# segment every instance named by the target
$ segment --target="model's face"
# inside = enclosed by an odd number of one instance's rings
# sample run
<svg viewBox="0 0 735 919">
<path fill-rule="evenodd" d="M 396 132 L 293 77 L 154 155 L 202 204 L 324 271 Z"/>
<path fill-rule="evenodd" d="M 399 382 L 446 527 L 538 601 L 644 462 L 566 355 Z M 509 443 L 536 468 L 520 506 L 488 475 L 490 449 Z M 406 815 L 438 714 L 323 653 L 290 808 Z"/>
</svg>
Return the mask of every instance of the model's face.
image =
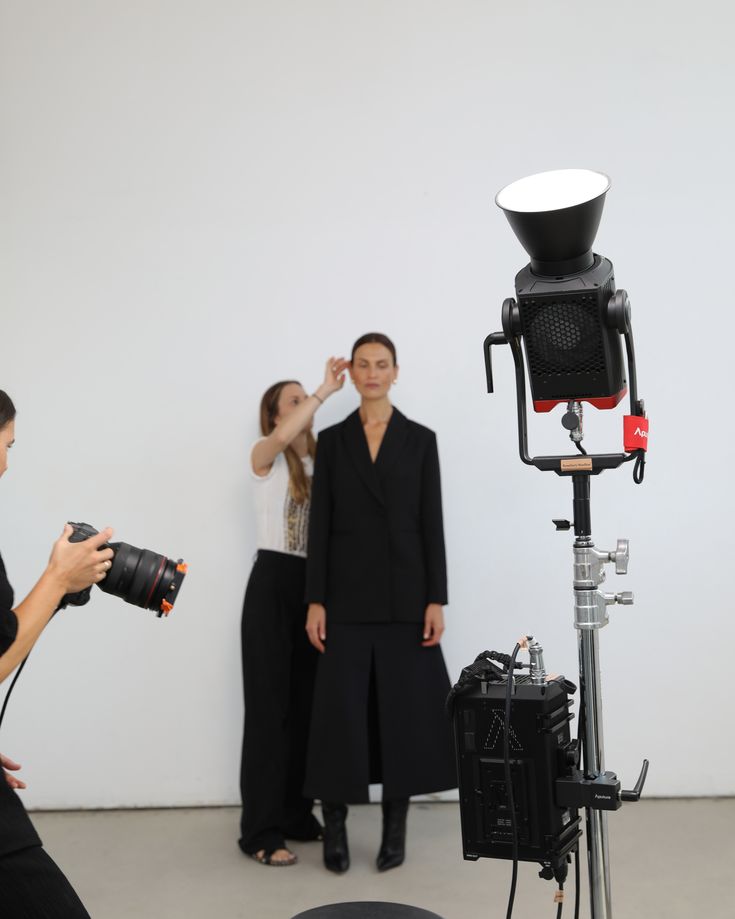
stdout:
<svg viewBox="0 0 735 919">
<path fill-rule="evenodd" d="M 0 477 L 4 474 L 8 466 L 7 455 L 15 440 L 15 433 L 14 420 L 10 420 L 0 431 Z"/>
<path fill-rule="evenodd" d="M 308 396 L 301 385 L 297 383 L 289 383 L 283 387 L 279 396 L 277 412 L 274 421 L 276 425 L 298 407 Z"/>
<path fill-rule="evenodd" d="M 394 364 L 392 354 L 386 346 L 378 343 L 368 343 L 359 347 L 354 354 L 350 370 L 351 377 L 356 388 L 363 399 L 380 399 L 387 396 L 393 383 L 398 379 L 398 366 Z"/>
</svg>

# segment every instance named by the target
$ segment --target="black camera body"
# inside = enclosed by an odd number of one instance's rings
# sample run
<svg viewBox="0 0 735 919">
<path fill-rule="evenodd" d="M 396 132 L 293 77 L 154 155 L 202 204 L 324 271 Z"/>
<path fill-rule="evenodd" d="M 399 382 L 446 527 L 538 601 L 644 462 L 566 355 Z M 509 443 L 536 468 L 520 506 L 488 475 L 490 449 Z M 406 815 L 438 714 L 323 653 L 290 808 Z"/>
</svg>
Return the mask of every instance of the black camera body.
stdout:
<svg viewBox="0 0 735 919">
<path fill-rule="evenodd" d="M 569 774 L 578 760 L 576 742 L 570 739 L 571 701 L 567 692 L 574 687 L 562 678 L 551 679 L 540 685 L 533 682 L 530 676 L 517 676 L 514 681 L 508 742 L 517 840 L 517 857 L 523 861 L 533 861 L 565 875 L 567 857 L 576 847 L 581 833 L 579 816 L 575 807 L 559 806 L 556 795 L 556 779 Z M 512 859 L 513 855 L 513 831 L 506 780 L 504 750 L 507 677 L 491 682 L 476 680 L 454 698 L 453 719 L 458 768 L 463 850 L 465 859 L 474 860 L 483 857 Z"/>
<path fill-rule="evenodd" d="M 187 570 L 186 565 L 181 558 L 176 561 L 146 549 L 140 549 L 123 542 L 105 543 L 101 548 L 111 548 L 114 554 L 111 566 L 104 580 L 96 585 L 103 591 L 115 595 L 134 605 L 155 611 L 159 617 L 170 614 Z M 82 542 L 98 534 L 98 530 L 86 523 L 69 522 L 75 532 L 69 537 L 69 542 Z M 90 600 L 91 586 L 83 590 L 63 597 L 59 609 L 68 605 L 81 606 Z"/>
</svg>

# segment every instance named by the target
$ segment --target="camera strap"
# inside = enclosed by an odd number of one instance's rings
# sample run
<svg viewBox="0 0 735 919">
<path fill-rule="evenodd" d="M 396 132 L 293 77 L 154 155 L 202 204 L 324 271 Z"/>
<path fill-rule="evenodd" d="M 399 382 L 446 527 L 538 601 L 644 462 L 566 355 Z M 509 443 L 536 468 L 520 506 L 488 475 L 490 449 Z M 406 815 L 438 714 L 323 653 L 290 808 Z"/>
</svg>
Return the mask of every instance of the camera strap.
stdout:
<svg viewBox="0 0 735 919">
<path fill-rule="evenodd" d="M 19 666 L 12 681 L 3 701 L 2 709 L 0 709 L 0 728 L 2 723 L 9 700 L 14 687 L 28 659 L 30 652 L 28 653 Z"/>
</svg>

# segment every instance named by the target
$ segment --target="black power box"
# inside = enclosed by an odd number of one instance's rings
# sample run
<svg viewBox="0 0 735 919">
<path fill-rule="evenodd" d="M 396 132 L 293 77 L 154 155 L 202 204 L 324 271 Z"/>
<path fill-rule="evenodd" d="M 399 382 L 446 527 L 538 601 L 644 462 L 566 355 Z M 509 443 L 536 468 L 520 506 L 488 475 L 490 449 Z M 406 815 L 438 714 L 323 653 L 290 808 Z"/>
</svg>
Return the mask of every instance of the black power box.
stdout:
<svg viewBox="0 0 735 919">
<path fill-rule="evenodd" d="M 568 854 L 574 851 L 581 833 L 577 809 L 556 805 L 555 780 L 569 775 L 578 761 L 576 743 L 570 739 L 571 703 L 569 692 L 575 688 L 561 677 L 537 684 L 528 675 L 515 678 L 512 696 L 508 742 L 519 860 L 537 862 L 545 867 L 564 872 Z M 457 755 L 463 849 L 465 859 L 475 860 L 480 857 L 513 858 L 513 835 L 504 757 L 507 678 L 493 682 L 475 680 L 454 696 L 452 706 L 454 732 Z"/>
</svg>

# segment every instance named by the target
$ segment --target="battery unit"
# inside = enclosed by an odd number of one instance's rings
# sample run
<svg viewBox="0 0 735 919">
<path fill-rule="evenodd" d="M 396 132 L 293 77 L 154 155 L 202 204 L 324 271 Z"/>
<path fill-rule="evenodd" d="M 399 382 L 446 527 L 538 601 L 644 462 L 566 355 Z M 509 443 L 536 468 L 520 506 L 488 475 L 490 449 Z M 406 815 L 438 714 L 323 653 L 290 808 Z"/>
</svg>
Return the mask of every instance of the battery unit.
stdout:
<svg viewBox="0 0 735 919">
<path fill-rule="evenodd" d="M 577 809 L 555 804 L 555 783 L 557 778 L 569 775 L 577 760 L 576 744 L 570 740 L 571 702 L 564 679 L 559 677 L 538 685 L 528 676 L 516 677 L 512 696 L 509 738 L 509 755 L 518 843 L 518 859 L 532 861 L 555 869 L 566 863 L 567 855 L 575 849 L 581 833 Z M 454 699 L 453 719 L 458 765 L 463 851 L 465 859 L 475 860 L 481 857 L 512 859 L 512 827 L 504 764 L 505 710 L 507 683 L 506 679 L 496 682 L 476 682 Z"/>
</svg>

